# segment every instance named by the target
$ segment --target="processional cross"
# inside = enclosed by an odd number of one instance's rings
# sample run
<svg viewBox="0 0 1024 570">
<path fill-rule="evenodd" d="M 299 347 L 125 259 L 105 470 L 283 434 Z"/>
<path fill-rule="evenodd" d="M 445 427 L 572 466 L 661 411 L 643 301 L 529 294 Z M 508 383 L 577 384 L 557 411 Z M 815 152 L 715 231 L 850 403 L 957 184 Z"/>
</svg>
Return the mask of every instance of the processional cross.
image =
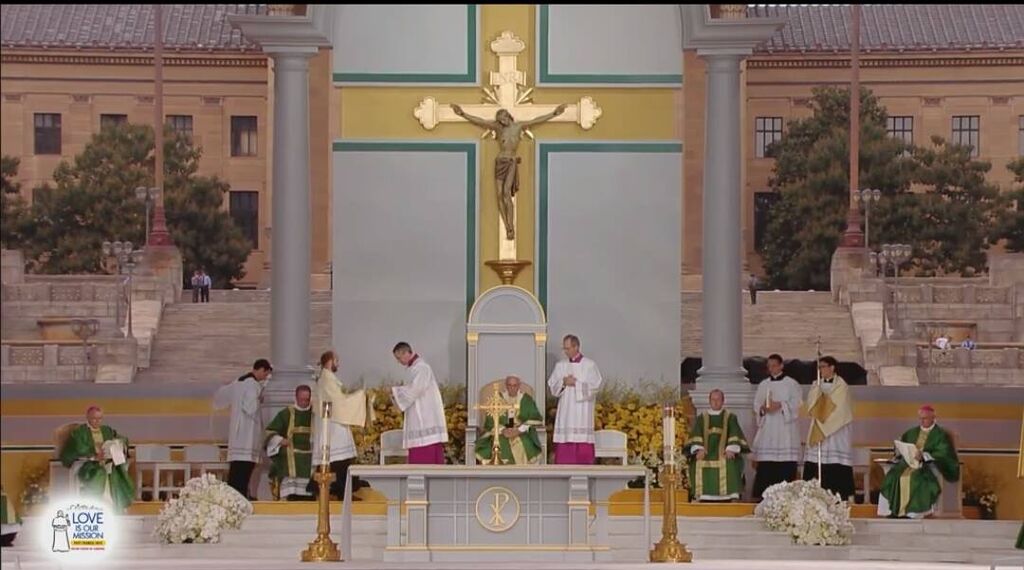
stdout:
<svg viewBox="0 0 1024 570">
<path fill-rule="evenodd" d="M 495 179 L 501 221 L 499 235 L 499 261 L 516 261 L 515 216 L 515 195 L 519 186 L 518 165 L 521 159 L 516 154 L 521 136 L 535 138 L 529 127 L 548 121 L 577 123 L 585 130 L 591 129 L 603 113 L 591 97 L 582 97 L 577 103 L 557 105 L 532 103 L 533 87 L 526 88 L 526 74 L 517 67 L 517 56 L 525 50 L 526 44 L 511 31 L 503 31 L 490 45 L 491 51 L 498 56 L 498 71 L 490 72 L 489 87 L 483 87 L 483 102 L 478 104 L 442 104 L 432 97 L 425 97 L 412 113 L 426 130 L 433 130 L 439 123 L 467 121 L 485 129 L 483 136 L 498 139 L 501 150 L 495 162 Z"/>
<path fill-rule="evenodd" d="M 494 465 L 501 465 L 500 456 L 499 436 L 501 432 L 500 416 L 504 413 L 509 414 L 511 418 L 518 414 L 519 408 L 518 403 L 510 403 L 504 400 L 501 395 L 499 386 L 495 385 L 494 391 L 484 404 L 479 404 L 473 407 L 491 417 L 493 425 L 492 442 L 492 456 L 489 464 Z"/>
</svg>

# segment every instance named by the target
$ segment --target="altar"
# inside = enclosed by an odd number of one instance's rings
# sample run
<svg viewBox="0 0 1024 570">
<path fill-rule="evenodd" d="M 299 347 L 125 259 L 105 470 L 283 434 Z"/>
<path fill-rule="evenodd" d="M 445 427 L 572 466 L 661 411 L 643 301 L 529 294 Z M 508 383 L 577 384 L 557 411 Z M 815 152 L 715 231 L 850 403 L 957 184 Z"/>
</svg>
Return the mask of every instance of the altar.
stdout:
<svg viewBox="0 0 1024 570">
<path fill-rule="evenodd" d="M 610 496 L 638 477 L 648 477 L 643 466 L 554 466 L 360 465 L 349 468 L 349 478 L 359 476 L 387 498 L 387 536 L 383 560 L 414 562 L 469 562 L 491 560 L 498 556 L 507 561 L 612 561 L 608 524 Z M 352 531 L 351 484 L 346 486 L 341 548 L 343 552 L 350 552 Z M 645 484 L 643 516 L 645 541 L 649 546 L 649 495 Z"/>
</svg>

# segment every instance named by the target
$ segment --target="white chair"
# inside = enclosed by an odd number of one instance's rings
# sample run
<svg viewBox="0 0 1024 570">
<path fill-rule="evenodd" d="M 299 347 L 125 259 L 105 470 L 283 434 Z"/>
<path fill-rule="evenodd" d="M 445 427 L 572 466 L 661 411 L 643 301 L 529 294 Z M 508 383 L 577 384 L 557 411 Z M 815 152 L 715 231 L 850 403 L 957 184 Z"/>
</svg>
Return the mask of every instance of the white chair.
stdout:
<svg viewBox="0 0 1024 570">
<path fill-rule="evenodd" d="M 182 473 L 184 482 L 191 478 L 190 464 L 183 462 L 171 462 L 171 448 L 164 445 L 142 444 L 135 447 L 137 482 L 137 497 L 140 501 L 144 488 L 151 491 L 151 501 L 159 501 L 161 493 L 166 491 L 168 498 L 180 492 L 181 487 L 176 485 L 174 479 L 176 473 Z M 145 471 L 152 471 L 152 486 L 144 487 L 144 475 Z M 169 482 L 165 484 L 163 475 L 169 475 Z"/>
<path fill-rule="evenodd" d="M 80 492 L 80 485 L 77 474 L 84 462 L 83 460 L 77 460 L 68 468 L 64 467 L 60 460 L 60 454 L 71 433 L 81 425 L 79 423 L 71 422 L 59 426 L 54 432 L 53 438 L 56 458 L 50 461 L 49 470 L 51 484 L 55 486 L 61 485 L 63 481 L 67 481 L 67 491 L 73 496 L 78 496 Z"/>
<path fill-rule="evenodd" d="M 620 459 L 622 465 L 628 465 L 628 458 L 627 435 L 623 432 L 616 430 L 609 430 L 599 430 L 595 432 L 595 458 L 609 457 Z"/>
<path fill-rule="evenodd" d="M 870 477 L 873 464 L 871 460 L 871 453 L 869 448 L 857 447 L 853 451 L 853 464 L 854 476 L 855 482 L 859 477 L 862 481 L 862 489 L 861 491 L 863 498 L 862 504 L 873 504 L 871 501 L 871 490 Z M 858 493 L 855 489 L 855 498 Z"/>
<path fill-rule="evenodd" d="M 184 449 L 184 461 L 189 464 L 191 471 L 190 475 L 201 476 L 209 472 L 214 473 L 222 481 L 226 481 L 229 468 L 229 463 L 223 460 L 219 446 L 208 444 L 200 444 L 198 445 L 187 445 Z"/>
<path fill-rule="evenodd" d="M 380 464 L 385 466 L 387 457 L 400 457 L 408 459 L 408 451 L 403 446 L 403 430 L 399 429 L 385 431 L 381 433 L 380 442 Z"/>
</svg>

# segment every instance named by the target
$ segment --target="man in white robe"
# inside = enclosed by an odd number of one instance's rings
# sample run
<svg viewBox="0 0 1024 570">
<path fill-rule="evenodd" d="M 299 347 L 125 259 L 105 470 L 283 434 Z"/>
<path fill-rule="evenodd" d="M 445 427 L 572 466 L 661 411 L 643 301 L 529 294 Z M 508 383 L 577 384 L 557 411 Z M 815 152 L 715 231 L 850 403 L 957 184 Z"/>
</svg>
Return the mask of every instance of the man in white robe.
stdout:
<svg viewBox="0 0 1024 570">
<path fill-rule="evenodd" d="M 594 411 L 597 395 L 602 383 L 602 378 L 598 367 L 594 361 L 582 355 L 580 351 L 580 341 L 578 337 L 570 334 L 563 337 L 563 350 L 567 358 L 558 362 L 548 380 L 548 386 L 552 394 L 559 399 L 553 434 L 555 464 L 578 464 L 589 465 L 594 463 Z"/>
<path fill-rule="evenodd" d="M 272 368 L 267 359 L 260 359 L 254 362 L 252 370 L 239 378 L 224 385 L 215 393 L 213 405 L 215 409 L 222 409 L 231 406 L 228 442 L 228 457 L 229 465 L 228 484 L 249 500 L 255 500 L 249 493 L 250 479 L 263 447 L 264 433 L 260 408 L 264 384 L 270 376 Z"/>
<path fill-rule="evenodd" d="M 392 395 L 396 405 L 404 412 L 403 435 L 403 447 L 409 451 L 408 464 L 445 464 L 444 444 L 448 441 L 448 435 L 444 407 L 439 387 L 429 364 L 413 351 L 409 343 L 399 342 L 392 351 L 397 361 L 408 369 L 409 377 L 403 385 L 392 387 Z"/>
<path fill-rule="evenodd" d="M 327 422 L 327 444 L 329 448 L 327 462 L 331 471 L 335 474 L 335 479 L 330 486 L 330 494 L 336 496 L 339 500 L 343 498 L 348 468 L 354 462 L 357 452 L 350 427 L 346 424 L 343 410 L 337 409 L 347 396 L 344 392 L 344 385 L 335 374 L 338 369 L 337 357 L 333 351 L 328 351 L 322 354 L 320 361 L 321 368 L 318 374 L 313 404 L 313 461 L 314 471 L 324 463 L 324 439 L 325 429 L 323 417 L 323 402 L 332 402 L 331 418 Z M 317 483 L 311 480 L 308 487 L 309 492 L 317 496 L 319 487 Z M 358 490 L 360 484 L 354 483 L 353 491 Z M 354 496 L 352 500 L 362 500 Z"/>
<path fill-rule="evenodd" d="M 799 416 L 802 403 L 802 392 L 798 383 L 784 373 L 784 360 L 779 354 L 771 354 L 768 359 L 769 376 L 759 383 L 753 404 L 758 430 L 753 442 L 756 465 L 756 474 L 753 491 L 754 500 L 761 500 L 764 490 L 777 483 L 790 481 L 795 478 L 802 444 L 799 429 Z"/>
<path fill-rule="evenodd" d="M 807 480 L 818 479 L 818 465 L 819 443 L 821 448 L 821 486 L 846 500 L 854 494 L 852 439 L 852 399 L 848 385 L 836 372 L 837 361 L 832 356 L 823 356 L 818 362 L 821 382 L 814 385 L 808 394 L 807 407 L 811 422 L 805 453 L 803 479 Z"/>
</svg>

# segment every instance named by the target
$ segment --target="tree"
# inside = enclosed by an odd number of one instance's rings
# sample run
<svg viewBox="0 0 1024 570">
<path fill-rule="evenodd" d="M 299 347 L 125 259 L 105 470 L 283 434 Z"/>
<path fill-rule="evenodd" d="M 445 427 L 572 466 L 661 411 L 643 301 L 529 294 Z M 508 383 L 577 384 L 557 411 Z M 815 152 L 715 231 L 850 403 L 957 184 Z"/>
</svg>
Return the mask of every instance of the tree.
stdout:
<svg viewBox="0 0 1024 570">
<path fill-rule="evenodd" d="M 25 257 L 35 260 L 37 271 L 49 273 L 97 272 L 102 267 L 101 245 L 104 240 L 123 239 L 139 245 L 144 244 L 145 206 L 134 194 L 137 186 L 153 186 L 154 140 L 152 127 L 129 124 L 109 127 L 96 134 L 72 163 L 62 162 L 54 171 L 54 187 L 46 186 L 37 190 L 41 196 L 34 208 L 37 230 Z M 167 128 L 164 133 L 165 175 L 164 183 L 166 215 L 170 234 L 181 251 L 185 268 L 204 267 L 219 287 L 242 275 L 242 266 L 251 248 L 222 206 L 228 185 L 217 178 L 196 175 L 201 151 L 192 146 L 190 139 Z"/>
<path fill-rule="evenodd" d="M 812 117 L 790 121 L 781 140 L 771 145 L 767 151 L 777 159 L 769 183 L 773 190 L 781 194 L 781 198 L 771 209 L 762 252 L 770 286 L 785 289 L 828 289 L 830 261 L 844 228 L 849 199 L 849 91 L 832 87 L 820 87 L 813 90 Z M 913 169 L 911 161 L 903 155 L 907 148 L 903 142 L 886 135 L 886 112 L 868 90 L 861 90 L 860 179 L 864 187 L 879 188 L 887 197 L 909 189 Z"/>
<path fill-rule="evenodd" d="M 1007 251 L 1016 252 L 1024 252 L 1024 156 L 1010 162 L 1007 167 L 1015 176 L 1015 187 L 1009 192 L 1002 195 L 1001 214 L 996 229 L 991 238 L 992 244 L 1004 238 Z"/>
<path fill-rule="evenodd" d="M 20 194 L 21 186 L 16 180 L 17 172 L 20 161 L 16 158 L 5 155 L 0 160 L 0 243 L 5 247 L 15 249 L 22 247 L 32 228 L 27 205 Z"/>
</svg>

